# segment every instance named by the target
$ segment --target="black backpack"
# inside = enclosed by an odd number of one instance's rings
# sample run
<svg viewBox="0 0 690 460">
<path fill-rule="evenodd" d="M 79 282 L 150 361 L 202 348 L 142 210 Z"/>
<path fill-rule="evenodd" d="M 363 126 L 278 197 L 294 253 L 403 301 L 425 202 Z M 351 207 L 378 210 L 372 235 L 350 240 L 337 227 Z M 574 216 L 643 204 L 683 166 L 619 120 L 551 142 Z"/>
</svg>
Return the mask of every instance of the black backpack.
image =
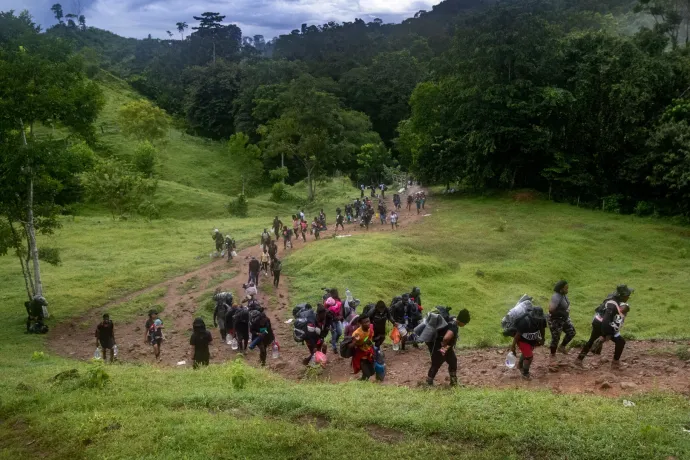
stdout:
<svg viewBox="0 0 690 460">
<path fill-rule="evenodd" d="M 603 317 L 606 311 L 606 305 L 608 301 L 615 300 L 616 293 L 612 293 L 607 296 L 604 300 L 595 310 L 595 314 L 596 314 Z"/>
<path fill-rule="evenodd" d="M 343 339 L 340 345 L 339 353 L 342 358 L 352 358 L 353 354 L 353 349 L 349 347 L 353 341 L 353 336 L 347 336 L 343 338 Z"/>
<path fill-rule="evenodd" d="M 250 318 L 249 314 L 249 310 L 246 308 L 241 308 L 235 313 L 234 318 L 234 322 L 235 324 L 242 323 L 248 324 Z"/>
<path fill-rule="evenodd" d="M 296 318 L 294 322 L 293 333 L 293 339 L 297 342 L 303 342 L 306 338 L 308 332 L 308 328 L 309 324 L 314 324 L 316 320 L 316 315 L 314 311 L 310 308 L 306 308 L 306 304 L 302 310 L 297 313 Z"/>
<path fill-rule="evenodd" d="M 374 311 L 376 307 L 374 304 L 369 304 L 363 309 L 361 317 L 371 317 L 371 315 Z"/>
<path fill-rule="evenodd" d="M 293 308 L 292 312 L 293 318 L 297 318 L 303 311 L 307 310 L 307 304 L 306 304 L 302 303 L 304 304 L 299 304 Z"/>
</svg>

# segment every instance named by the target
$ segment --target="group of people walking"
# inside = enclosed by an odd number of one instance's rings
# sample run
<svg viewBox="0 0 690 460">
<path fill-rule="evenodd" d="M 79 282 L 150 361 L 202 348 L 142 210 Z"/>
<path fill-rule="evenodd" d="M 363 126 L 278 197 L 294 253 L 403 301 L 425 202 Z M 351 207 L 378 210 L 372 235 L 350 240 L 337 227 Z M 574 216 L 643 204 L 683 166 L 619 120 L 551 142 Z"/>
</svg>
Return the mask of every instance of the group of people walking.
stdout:
<svg viewBox="0 0 690 460">
<path fill-rule="evenodd" d="M 568 354 L 568 345 L 577 334 L 570 316 L 569 284 L 564 279 L 554 285 L 554 291 L 549 304 L 548 315 L 545 315 L 542 308 L 536 307 L 525 311 L 514 323 L 511 333 L 513 340 L 511 347 L 513 353 L 520 349 L 520 357 L 517 366 L 525 380 L 531 378 L 530 369 L 534 356 L 534 348 L 545 343 L 545 330 L 548 325 L 551 334 L 550 355 L 552 359 L 556 357 L 557 353 Z M 620 366 L 620 360 L 626 343 L 620 332 L 630 309 L 628 301 L 634 290 L 624 284 L 618 286 L 614 292 L 608 295 L 595 310 L 591 325 L 591 332 L 589 340 L 582 348 L 574 364 L 582 368 L 584 360 L 590 351 L 600 355 L 604 343 L 610 341 L 615 344 L 612 367 L 616 368 Z"/>
</svg>

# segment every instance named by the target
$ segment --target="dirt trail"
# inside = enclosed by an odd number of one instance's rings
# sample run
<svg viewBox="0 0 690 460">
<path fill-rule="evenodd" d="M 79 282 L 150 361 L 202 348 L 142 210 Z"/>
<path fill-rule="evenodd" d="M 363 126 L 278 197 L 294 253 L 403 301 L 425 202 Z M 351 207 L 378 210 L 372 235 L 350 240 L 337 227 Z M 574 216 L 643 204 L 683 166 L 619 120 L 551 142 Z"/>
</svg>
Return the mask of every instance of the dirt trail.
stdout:
<svg viewBox="0 0 690 460">
<path fill-rule="evenodd" d="M 622 369 L 612 372 L 608 362 L 610 349 L 605 349 L 603 356 L 587 358 L 585 370 L 572 367 L 575 355 L 560 356 L 552 362 L 543 348 L 538 350 L 533 368 L 533 381 L 523 382 L 516 370 L 508 370 L 502 365 L 506 349 L 478 349 L 459 352 L 459 377 L 464 385 L 495 387 L 527 387 L 549 389 L 558 393 L 593 393 L 613 396 L 655 390 L 667 390 L 690 394 L 690 361 L 684 362 L 673 353 L 676 344 L 671 342 L 630 342 L 625 351 Z M 260 256 L 259 245 L 244 250 L 230 263 L 223 259 L 216 260 L 196 270 L 127 295 L 54 327 L 49 337 L 49 348 L 57 354 L 83 360 L 91 359 L 95 345 L 94 330 L 104 311 L 114 312 L 119 305 L 155 290 L 164 289 L 165 295 L 155 302 L 166 306 L 160 316 L 164 320 L 166 340 L 163 345 L 161 366 L 175 366 L 182 361 L 191 362 L 188 343 L 193 319 L 209 294 L 218 287 L 233 292 L 237 300 L 243 292 L 242 285 L 248 279 L 248 262 L 251 256 Z M 268 313 L 281 348 L 281 358 L 274 360 L 269 356 L 268 367 L 288 379 L 305 379 L 305 368 L 300 362 L 308 353 L 303 345 L 295 343 L 292 338 L 292 327 L 284 322 L 290 315 L 292 305 L 288 296 L 289 277 L 282 276 L 280 289 L 273 289 L 272 279 L 261 275 L 258 298 Z M 423 346 L 418 349 L 410 348 L 403 353 L 386 349 L 387 365 L 386 384 L 415 386 L 424 379 L 429 365 L 428 355 Z M 120 361 L 155 363 L 151 347 L 144 342 L 145 311 L 115 326 Z M 326 381 L 341 382 L 354 379 L 349 361 L 329 352 L 329 362 L 318 378 Z M 213 329 L 214 341 L 211 348 L 212 364 L 234 359 L 237 353 L 221 342 L 218 330 Z M 434 209 L 428 205 L 419 216 L 413 206 L 408 214 L 403 194 L 403 209 L 400 214 L 400 231 L 423 220 Z M 373 222 L 368 231 L 361 229 L 358 224 L 347 225 L 339 234 L 361 237 L 370 232 L 392 231 L 391 226 Z M 279 258 L 310 244 L 319 244 L 309 235 L 306 243 L 294 240 L 294 248 L 284 250 L 279 241 Z M 332 213 L 329 230 L 322 233 L 322 240 L 335 236 Z M 437 384 L 445 385 L 448 379 L 445 365 L 437 378 Z M 258 351 L 247 354 L 247 362 L 258 366 Z M 392 209 L 392 194 L 387 198 L 388 210 Z M 221 279 L 235 273 L 231 279 Z M 257 229 L 258 240 L 261 229 Z"/>
</svg>

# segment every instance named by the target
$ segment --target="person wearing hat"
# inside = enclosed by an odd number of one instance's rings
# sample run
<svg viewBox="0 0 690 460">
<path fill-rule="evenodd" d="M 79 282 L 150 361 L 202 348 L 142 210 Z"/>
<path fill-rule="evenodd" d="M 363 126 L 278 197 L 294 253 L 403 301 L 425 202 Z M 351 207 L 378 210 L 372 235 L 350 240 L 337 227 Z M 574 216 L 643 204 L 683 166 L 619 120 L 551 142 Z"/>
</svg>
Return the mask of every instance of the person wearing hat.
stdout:
<svg viewBox="0 0 690 460">
<path fill-rule="evenodd" d="M 271 238 L 270 234 L 266 228 L 264 228 L 263 232 L 261 235 L 261 246 L 263 251 L 267 251 L 271 243 Z"/>
<path fill-rule="evenodd" d="M 566 347 L 576 335 L 576 331 L 570 317 L 570 302 L 567 295 L 569 290 L 568 281 L 562 280 L 555 284 L 553 293 L 549 306 L 548 324 L 551 334 L 551 342 L 550 349 L 552 358 L 555 357 L 557 351 L 567 355 Z M 559 343 L 562 332 L 565 332 L 565 336 L 559 347 Z"/>
<path fill-rule="evenodd" d="M 107 350 L 110 350 L 110 362 L 112 363 L 114 359 L 114 354 L 113 347 L 115 346 L 114 327 L 113 323 L 110 319 L 109 314 L 105 313 L 102 318 L 104 320 L 98 324 L 95 334 L 97 345 L 101 349 L 104 362 L 107 358 L 106 354 Z"/>
<path fill-rule="evenodd" d="M 516 355 L 516 348 L 520 349 L 521 355 L 518 364 L 518 368 L 521 372 L 523 378 L 527 380 L 531 379 L 530 370 L 536 346 L 543 345 L 545 336 L 546 320 L 542 307 L 534 307 L 532 313 L 523 317 L 516 322 L 515 326 L 517 330 L 511 348 L 512 353 Z"/>
<path fill-rule="evenodd" d="M 456 386 L 458 382 L 457 377 L 457 357 L 454 350 L 456 344 L 459 336 L 459 328 L 464 326 L 470 322 L 470 312 L 466 309 L 461 310 L 456 317 L 451 317 L 449 313 L 450 310 L 443 307 L 437 307 L 437 313 L 433 313 L 429 315 L 427 326 L 422 334 L 423 338 L 427 345 L 431 359 L 431 365 L 428 372 L 426 381 L 427 385 L 432 386 L 435 378 L 443 363 L 447 363 L 450 379 L 450 386 Z"/>
<path fill-rule="evenodd" d="M 627 302 L 634 290 L 624 284 L 618 286 L 615 292 L 609 295 L 599 307 L 595 310 L 595 314 L 592 322 L 592 330 L 590 338 L 583 347 L 577 359 L 576 364 L 582 366 L 585 358 L 589 352 L 591 350 L 600 352 L 601 345 L 608 340 L 612 340 L 615 344 L 614 358 L 612 362 L 612 367 L 618 367 L 620 358 L 625 346 L 625 340 L 620 334 L 620 330 L 627 315 L 630 309 Z"/>
<path fill-rule="evenodd" d="M 223 249 L 224 239 L 222 233 L 220 233 L 219 229 L 215 229 L 212 238 L 215 242 L 216 252 L 221 253 Z"/>
</svg>

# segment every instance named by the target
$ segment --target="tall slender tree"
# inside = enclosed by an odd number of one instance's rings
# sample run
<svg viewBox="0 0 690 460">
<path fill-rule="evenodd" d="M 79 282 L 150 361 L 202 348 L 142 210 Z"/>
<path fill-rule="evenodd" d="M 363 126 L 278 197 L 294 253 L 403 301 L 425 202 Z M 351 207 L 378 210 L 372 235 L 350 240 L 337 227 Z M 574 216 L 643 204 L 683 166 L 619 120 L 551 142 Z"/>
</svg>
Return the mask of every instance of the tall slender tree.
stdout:
<svg viewBox="0 0 690 460">
<path fill-rule="evenodd" d="M 185 22 L 177 22 L 176 25 L 177 29 L 181 36 L 181 39 L 184 40 L 184 33 L 187 28 L 188 28 L 188 24 Z"/>
<path fill-rule="evenodd" d="M 64 15 L 63 12 L 62 5 L 58 3 L 56 3 L 51 7 L 51 11 L 53 11 L 54 15 L 59 24 L 63 24 L 63 19 Z"/>
<path fill-rule="evenodd" d="M 211 37 L 213 48 L 213 62 L 216 63 L 216 38 L 220 30 L 224 27 L 222 23 L 226 16 L 213 12 L 205 12 L 200 16 L 194 16 L 194 20 L 200 21 L 198 27 L 193 27 L 193 30 L 198 30 L 199 35 L 203 38 Z"/>
</svg>

